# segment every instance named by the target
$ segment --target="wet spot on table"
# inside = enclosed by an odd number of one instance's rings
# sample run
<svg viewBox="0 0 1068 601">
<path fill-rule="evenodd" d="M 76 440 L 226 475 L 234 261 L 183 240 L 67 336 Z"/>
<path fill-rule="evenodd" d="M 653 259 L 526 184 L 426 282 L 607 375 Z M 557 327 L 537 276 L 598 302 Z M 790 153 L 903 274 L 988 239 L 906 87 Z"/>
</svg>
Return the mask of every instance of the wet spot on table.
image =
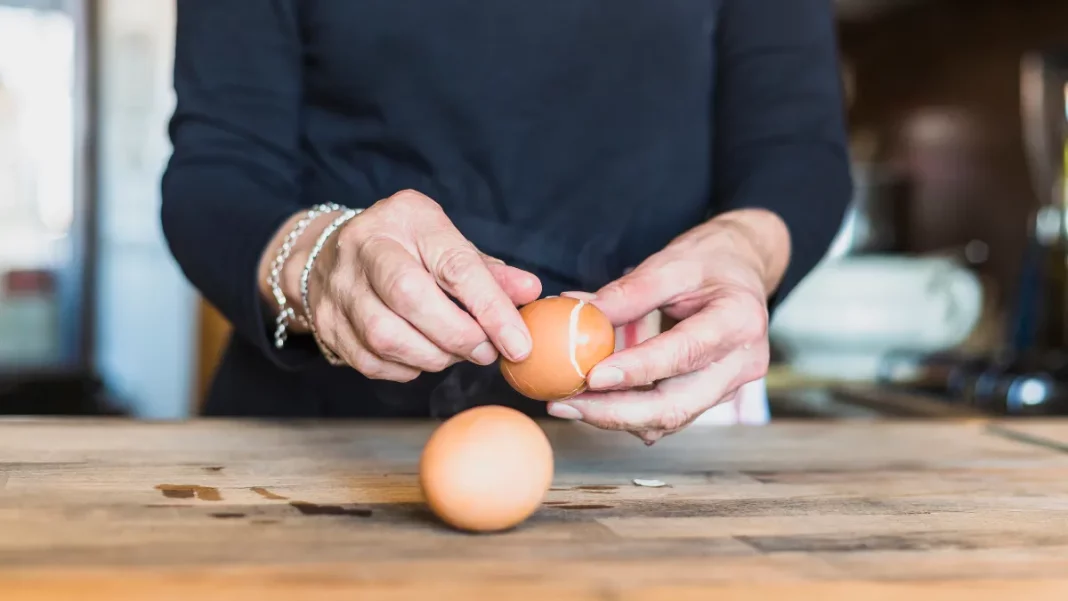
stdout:
<svg viewBox="0 0 1068 601">
<path fill-rule="evenodd" d="M 210 514 L 212 518 L 221 519 L 238 519 L 246 517 L 246 514 L 242 513 L 238 513 L 214 513 Z"/>
<path fill-rule="evenodd" d="M 252 487 L 250 490 L 255 493 L 266 499 L 271 500 L 288 500 L 288 498 L 277 494 L 272 492 L 265 488 L 261 487 Z"/>
<path fill-rule="evenodd" d="M 197 485 L 175 484 L 159 484 L 154 488 L 160 491 L 164 497 L 171 499 L 190 499 L 194 498 L 205 501 L 220 501 L 222 498 L 217 488 Z"/>
<path fill-rule="evenodd" d="M 346 507 L 339 505 L 322 505 L 300 501 L 294 501 L 289 504 L 306 516 L 342 516 L 363 517 L 361 518 L 371 517 L 373 513 L 371 509 L 364 508 Z"/>
<path fill-rule="evenodd" d="M 603 504 L 570 504 L 566 505 L 561 505 L 557 508 L 568 510 L 593 510 L 610 509 L 614 506 Z"/>
<path fill-rule="evenodd" d="M 211 472 L 221 472 L 224 468 L 225 470 L 224 466 L 206 466 L 202 468 L 204 471 Z"/>
</svg>

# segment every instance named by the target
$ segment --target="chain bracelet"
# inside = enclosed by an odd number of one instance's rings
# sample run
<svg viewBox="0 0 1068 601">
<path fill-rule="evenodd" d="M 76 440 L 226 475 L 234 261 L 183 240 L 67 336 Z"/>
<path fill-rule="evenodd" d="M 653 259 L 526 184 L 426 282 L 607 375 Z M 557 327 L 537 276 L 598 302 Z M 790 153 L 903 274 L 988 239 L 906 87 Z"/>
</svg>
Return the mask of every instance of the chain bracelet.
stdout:
<svg viewBox="0 0 1068 601">
<path fill-rule="evenodd" d="M 288 234 L 272 263 L 267 279 L 267 283 L 278 306 L 278 312 L 275 322 L 274 344 L 277 349 L 282 349 L 288 337 L 288 331 L 291 320 L 296 321 L 307 328 L 308 324 L 302 316 L 298 316 L 292 308 L 288 306 L 287 300 L 281 288 L 281 276 L 282 270 L 291 253 L 295 243 L 314 219 L 324 214 L 340 211 L 345 208 L 340 205 L 331 203 L 317 205 L 309 209 Z"/>
<path fill-rule="evenodd" d="M 323 230 L 309 255 L 301 275 L 300 286 L 301 300 L 305 318 L 316 343 L 324 357 L 331 365 L 338 366 L 345 364 L 336 354 L 324 345 L 316 328 L 311 310 L 308 293 L 310 275 L 316 260 L 329 239 L 334 233 L 346 223 L 362 212 L 362 209 L 345 209 L 344 213 L 336 218 Z"/>
</svg>

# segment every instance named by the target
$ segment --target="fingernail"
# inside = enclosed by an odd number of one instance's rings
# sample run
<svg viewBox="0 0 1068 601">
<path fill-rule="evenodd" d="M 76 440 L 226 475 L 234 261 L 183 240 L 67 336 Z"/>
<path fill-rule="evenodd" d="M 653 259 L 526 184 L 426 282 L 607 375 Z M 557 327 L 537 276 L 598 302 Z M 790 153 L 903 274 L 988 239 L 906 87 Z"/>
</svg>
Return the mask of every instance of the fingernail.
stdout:
<svg viewBox="0 0 1068 601">
<path fill-rule="evenodd" d="M 578 291 L 570 291 L 561 293 L 561 296 L 566 297 L 572 298 L 580 300 L 591 301 L 596 300 L 597 296 L 591 293 Z"/>
<path fill-rule="evenodd" d="M 496 360 L 498 355 L 496 349 L 491 342 L 486 341 L 477 346 L 472 353 L 471 357 L 474 362 L 480 365 L 488 365 L 492 363 Z"/>
<path fill-rule="evenodd" d="M 501 332 L 500 337 L 505 352 L 511 360 L 518 361 L 525 359 L 531 350 L 531 343 L 528 337 L 516 326 L 506 326 Z"/>
<path fill-rule="evenodd" d="M 614 367 L 602 367 L 594 370 L 589 379 L 589 384 L 592 389 L 601 389 L 610 388 L 621 384 L 624 380 L 624 374 L 622 370 Z"/>
<path fill-rule="evenodd" d="M 567 420 L 578 420 L 582 418 L 582 414 L 578 410 L 571 406 L 560 403 L 551 403 L 548 408 L 548 413 L 554 417 Z"/>
</svg>

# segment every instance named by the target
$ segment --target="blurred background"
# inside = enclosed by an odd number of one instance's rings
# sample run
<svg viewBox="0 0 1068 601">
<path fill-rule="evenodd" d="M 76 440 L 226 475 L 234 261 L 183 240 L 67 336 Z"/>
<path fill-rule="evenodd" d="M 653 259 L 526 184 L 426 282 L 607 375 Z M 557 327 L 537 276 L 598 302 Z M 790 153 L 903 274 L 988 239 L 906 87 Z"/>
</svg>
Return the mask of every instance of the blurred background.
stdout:
<svg viewBox="0 0 1068 601">
<path fill-rule="evenodd" d="M 873 417 L 969 413 L 1028 414 L 1068 413 L 1065 311 L 1068 305 L 1064 170 L 1068 155 L 1068 3 L 1049 0 L 837 0 L 856 192 L 852 207 L 826 260 L 783 304 L 771 328 L 775 363 L 767 380 L 772 417 Z M 226 323 L 191 290 L 167 251 L 158 220 L 159 178 L 169 153 L 165 126 L 174 103 L 170 79 L 175 0 L 0 0 L 0 414 L 126 414 L 147 419 L 174 419 L 195 413 L 228 332 Z"/>
</svg>

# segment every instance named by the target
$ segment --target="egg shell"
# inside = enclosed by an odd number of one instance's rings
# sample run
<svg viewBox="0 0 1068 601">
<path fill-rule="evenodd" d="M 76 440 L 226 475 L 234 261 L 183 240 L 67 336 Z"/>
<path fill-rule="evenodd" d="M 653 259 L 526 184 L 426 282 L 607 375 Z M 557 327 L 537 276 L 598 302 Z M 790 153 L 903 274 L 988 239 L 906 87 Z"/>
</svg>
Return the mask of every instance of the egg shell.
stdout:
<svg viewBox="0 0 1068 601">
<path fill-rule="evenodd" d="M 523 522 L 539 508 L 552 483 L 554 463 L 551 445 L 539 425 L 529 417 L 514 409 L 497 406 L 483 406 L 463 411 L 445 422 L 434 431 L 424 448 L 420 463 L 420 483 L 425 500 L 432 511 L 446 523 L 458 529 L 473 532 L 492 532 L 510 529 Z"/>
<path fill-rule="evenodd" d="M 615 329 L 605 314 L 587 301 L 566 297 L 547 297 L 522 307 L 520 312 L 532 336 L 533 348 L 529 356 L 521 362 L 512 362 L 502 358 L 500 365 L 502 373 L 511 386 L 526 397 L 542 401 L 554 401 L 571 397 L 584 391 L 587 385 L 586 378 L 591 369 L 615 351 Z"/>
</svg>

